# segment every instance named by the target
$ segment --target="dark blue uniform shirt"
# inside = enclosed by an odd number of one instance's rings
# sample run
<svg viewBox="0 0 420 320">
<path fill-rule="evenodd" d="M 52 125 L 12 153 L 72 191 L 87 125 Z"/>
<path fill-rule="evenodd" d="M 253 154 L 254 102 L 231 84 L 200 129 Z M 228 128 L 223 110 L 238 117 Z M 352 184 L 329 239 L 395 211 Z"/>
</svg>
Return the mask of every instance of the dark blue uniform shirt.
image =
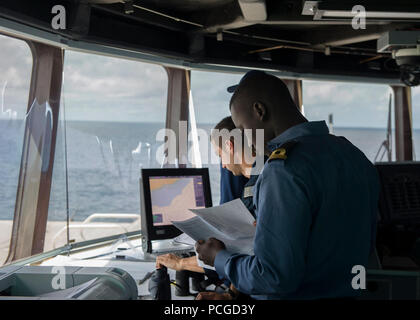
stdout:
<svg viewBox="0 0 420 320">
<path fill-rule="evenodd" d="M 267 161 L 254 188 L 254 204 L 256 208 L 257 224 L 254 245 L 254 256 L 243 255 L 223 250 L 218 253 L 215 260 L 215 266 L 218 274 L 224 276 L 240 291 L 257 299 L 308 299 L 358 296 L 358 291 L 352 288 L 351 281 L 354 276 L 351 272 L 353 265 L 362 265 L 366 266 L 375 234 L 379 185 L 376 169 L 360 150 L 345 139 L 330 134 L 324 121 L 303 123 L 288 129 L 269 143 L 269 148 L 273 151 L 291 139 L 298 142 L 287 152 L 287 159 Z"/>
<path fill-rule="evenodd" d="M 233 200 L 242 197 L 243 192 L 245 184 L 250 180 L 244 176 L 236 176 L 231 172 L 227 169 L 223 168 L 221 164 L 220 179 L 220 204 L 222 204 Z"/>
</svg>

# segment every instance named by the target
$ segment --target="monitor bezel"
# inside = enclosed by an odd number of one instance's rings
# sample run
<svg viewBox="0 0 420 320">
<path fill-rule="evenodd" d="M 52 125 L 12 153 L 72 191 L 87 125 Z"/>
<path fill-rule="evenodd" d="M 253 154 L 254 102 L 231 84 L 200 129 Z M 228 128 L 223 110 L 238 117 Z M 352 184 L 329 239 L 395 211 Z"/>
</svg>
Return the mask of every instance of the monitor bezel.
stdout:
<svg viewBox="0 0 420 320">
<path fill-rule="evenodd" d="M 208 168 L 155 168 L 153 169 L 141 169 L 141 181 L 143 192 L 142 202 L 143 201 L 141 216 L 142 222 L 142 234 L 148 238 L 148 240 L 161 240 L 174 238 L 182 233 L 179 229 L 172 225 L 156 226 L 153 225 L 153 217 L 151 195 L 149 178 L 155 176 L 159 177 L 160 176 L 201 176 L 203 181 L 203 188 L 205 199 L 205 207 L 212 207 L 212 200 L 209 173 Z M 144 232 L 145 227 L 147 230 Z"/>
</svg>

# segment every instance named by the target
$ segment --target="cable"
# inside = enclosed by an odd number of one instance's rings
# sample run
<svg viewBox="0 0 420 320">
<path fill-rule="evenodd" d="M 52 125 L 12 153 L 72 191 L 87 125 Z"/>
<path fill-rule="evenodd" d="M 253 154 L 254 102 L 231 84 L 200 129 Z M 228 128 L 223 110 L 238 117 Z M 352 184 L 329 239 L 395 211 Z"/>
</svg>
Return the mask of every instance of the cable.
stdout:
<svg viewBox="0 0 420 320">
<path fill-rule="evenodd" d="M 67 143 L 66 120 L 66 115 L 64 87 L 65 79 L 64 67 L 63 67 L 62 78 L 62 91 L 63 97 L 62 95 L 63 103 L 63 119 L 64 141 L 64 150 L 65 172 L 65 180 L 66 202 L 66 224 L 67 228 L 66 232 L 67 240 L 67 246 L 69 246 L 70 242 L 70 234 L 69 227 L 70 221 L 69 198 L 68 175 L 68 170 L 67 147 Z M 64 66 L 64 51 L 62 48 L 62 65 Z M 68 253 L 69 255 L 69 250 Z"/>
<path fill-rule="evenodd" d="M 198 23 L 183 19 L 170 15 L 151 9 L 135 4 L 133 4 L 133 7 L 142 10 L 161 16 L 175 21 L 195 26 L 204 29 L 204 25 Z M 306 45 L 310 45 L 310 43 L 289 40 L 285 40 L 267 37 L 251 35 L 241 33 L 232 31 L 224 30 L 221 32 L 228 34 L 235 35 L 252 38 L 260 40 L 265 40 L 279 42 L 294 44 Z"/>
<path fill-rule="evenodd" d="M 179 285 L 177 284 L 175 280 L 171 280 L 170 283 L 170 284 L 175 286 L 181 289 L 184 289 Z"/>
<path fill-rule="evenodd" d="M 271 41 L 281 43 L 285 43 L 297 45 L 302 45 L 311 47 L 311 43 L 307 42 L 288 40 L 254 35 L 246 34 L 239 32 L 227 30 L 223 30 L 220 32 L 227 34 L 255 39 L 260 40 Z M 135 4 L 133 4 L 133 7 L 145 11 L 179 22 L 195 26 L 203 29 L 205 28 L 203 24 L 198 23 L 183 19 L 170 15 L 161 12 L 156 10 L 150 9 L 146 7 Z M 363 51 L 355 53 L 357 54 L 369 56 L 377 56 L 376 49 L 372 49 L 368 48 L 365 49 L 353 47 L 335 46 L 335 48 L 345 50 L 347 51 L 336 51 L 332 53 L 353 54 L 349 52 L 358 50 Z M 297 47 L 292 49 L 299 49 L 304 50 L 306 49 Z M 314 48 L 311 48 L 315 51 L 318 51 Z"/>
<path fill-rule="evenodd" d="M 200 24 L 190 21 L 182 19 L 169 15 L 165 14 L 161 12 L 157 11 L 141 6 L 137 5 L 138 4 L 133 4 L 133 7 L 149 12 L 154 14 L 162 16 L 169 19 L 175 20 L 175 21 L 184 23 L 192 25 L 198 27 L 202 28 L 205 26 L 201 24 Z"/>
</svg>

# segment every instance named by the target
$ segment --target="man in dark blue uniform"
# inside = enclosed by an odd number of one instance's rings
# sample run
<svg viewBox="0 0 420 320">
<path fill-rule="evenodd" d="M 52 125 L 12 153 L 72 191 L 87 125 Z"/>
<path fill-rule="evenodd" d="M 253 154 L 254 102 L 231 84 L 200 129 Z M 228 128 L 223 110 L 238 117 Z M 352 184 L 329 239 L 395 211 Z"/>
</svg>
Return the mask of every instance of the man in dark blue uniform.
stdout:
<svg viewBox="0 0 420 320">
<path fill-rule="evenodd" d="M 245 186 L 249 182 L 249 177 L 244 176 L 242 172 L 243 171 L 239 165 L 232 164 L 233 168 L 229 166 L 221 161 L 220 168 L 220 204 L 228 202 L 241 197 Z M 229 132 L 236 128 L 230 116 L 222 119 L 213 129 L 218 131 L 222 130 L 226 130 Z M 212 142 L 215 149 L 219 156 L 221 155 L 221 147 L 222 149 L 221 141 L 213 141 L 213 140 L 217 138 L 212 137 Z"/>
<path fill-rule="evenodd" d="M 254 248 L 254 255 L 250 256 L 227 251 L 223 243 L 214 238 L 201 240 L 195 245 L 200 259 L 207 264 L 215 266 L 219 275 L 223 275 L 240 291 L 257 299 L 309 299 L 351 297 L 358 295 L 358 291 L 352 288 L 352 268 L 356 265 L 366 266 L 375 236 L 379 183 L 375 168 L 359 149 L 345 139 L 330 134 L 324 121 L 308 122 L 296 107 L 285 84 L 278 78 L 259 71 L 253 71 L 245 76 L 236 88 L 230 103 L 232 118 L 237 128 L 253 130 L 263 129 L 265 148 L 270 156 L 254 188 L 254 202 L 257 220 Z"/>
<path fill-rule="evenodd" d="M 221 168 L 231 174 L 222 176 L 221 187 L 222 198 L 221 203 L 227 202 L 235 199 L 240 198 L 253 216 L 255 217 L 252 190 L 257 180 L 258 175 L 250 175 L 252 170 L 246 170 L 252 168 L 252 163 L 247 163 L 244 154 L 243 148 L 235 148 L 233 139 L 227 139 L 227 145 L 223 144 L 223 139 L 216 134 L 211 136 L 211 140 L 217 153 L 221 159 Z M 199 267 L 195 256 L 193 257 L 182 258 L 174 254 L 166 254 L 157 257 L 156 264 L 158 268 L 162 265 L 178 271 L 187 270 L 201 273 L 204 272 L 210 278 L 219 280 L 219 277 L 215 271 Z M 214 129 L 219 132 L 224 129 L 228 134 L 236 128 L 230 116 L 224 118 L 216 125 Z M 240 160 L 236 164 L 234 159 Z"/>
<path fill-rule="evenodd" d="M 253 194 L 252 190 L 257 180 L 258 176 L 253 170 L 252 162 L 255 160 L 255 154 L 252 155 L 252 160 L 248 164 L 243 148 L 235 148 L 235 143 L 233 137 L 225 137 L 226 139 L 225 143 L 223 143 L 223 139 L 220 135 L 221 130 L 226 130 L 226 133 L 230 135 L 232 131 L 237 129 L 234 124 L 231 117 L 224 117 L 215 127 L 212 133 L 211 140 L 214 147 L 221 160 L 221 168 L 230 173 L 225 175 L 221 171 L 221 204 L 235 199 L 240 198 L 251 213 L 255 218 L 254 207 L 252 199 Z M 245 137 L 241 131 L 241 143 L 247 147 L 245 141 Z"/>
</svg>

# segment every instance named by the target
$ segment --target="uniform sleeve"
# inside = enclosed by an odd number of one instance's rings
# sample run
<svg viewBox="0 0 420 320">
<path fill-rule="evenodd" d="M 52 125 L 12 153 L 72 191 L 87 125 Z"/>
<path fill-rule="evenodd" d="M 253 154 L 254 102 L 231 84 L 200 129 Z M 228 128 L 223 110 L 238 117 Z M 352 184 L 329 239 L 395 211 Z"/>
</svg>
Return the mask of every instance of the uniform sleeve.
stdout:
<svg viewBox="0 0 420 320">
<path fill-rule="evenodd" d="M 305 255 L 312 218 L 310 197 L 303 179 L 291 173 L 285 168 L 284 161 L 272 161 L 264 170 L 256 186 L 257 227 L 254 243 L 254 256 L 234 254 L 225 250 L 218 252 L 215 261 L 215 266 L 218 273 L 229 279 L 236 288 L 243 293 L 256 295 L 273 294 L 281 295 L 296 291 L 302 280 L 305 268 Z"/>
</svg>

